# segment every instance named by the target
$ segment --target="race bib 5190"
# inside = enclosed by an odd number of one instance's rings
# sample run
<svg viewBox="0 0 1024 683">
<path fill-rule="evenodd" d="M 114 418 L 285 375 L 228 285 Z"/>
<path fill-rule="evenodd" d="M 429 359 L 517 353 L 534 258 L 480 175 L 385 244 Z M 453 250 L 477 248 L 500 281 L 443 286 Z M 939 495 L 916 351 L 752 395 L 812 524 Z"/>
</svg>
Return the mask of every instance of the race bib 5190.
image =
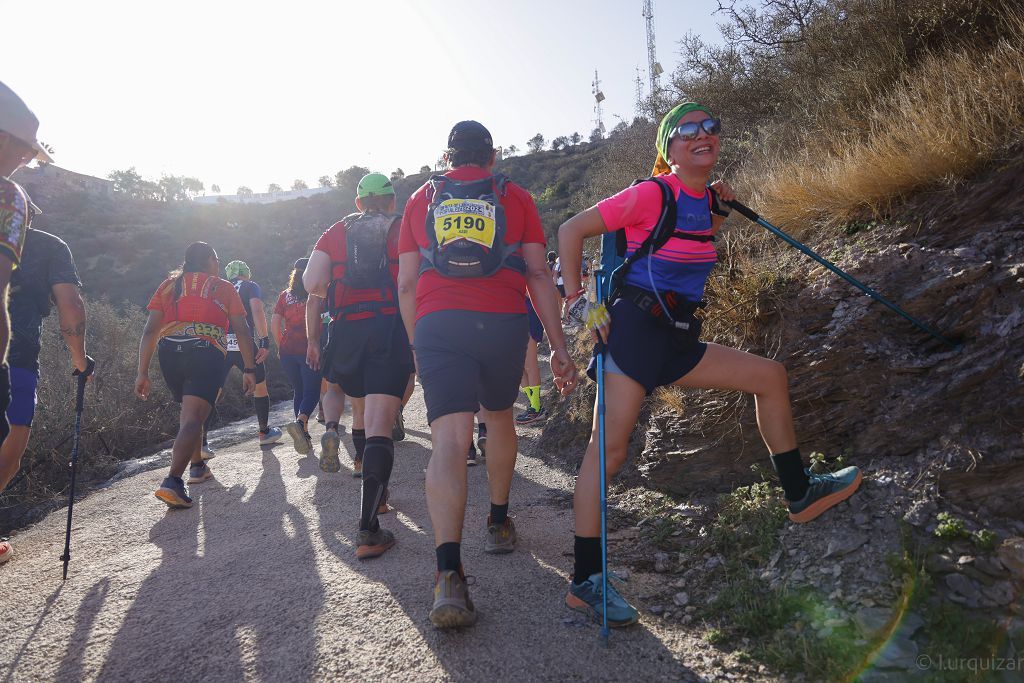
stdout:
<svg viewBox="0 0 1024 683">
<path fill-rule="evenodd" d="M 495 206 L 485 201 L 477 199 L 447 199 L 434 209 L 434 231 L 438 245 L 443 247 L 447 243 L 463 239 L 480 244 L 488 248 L 492 248 L 495 238 Z"/>
</svg>

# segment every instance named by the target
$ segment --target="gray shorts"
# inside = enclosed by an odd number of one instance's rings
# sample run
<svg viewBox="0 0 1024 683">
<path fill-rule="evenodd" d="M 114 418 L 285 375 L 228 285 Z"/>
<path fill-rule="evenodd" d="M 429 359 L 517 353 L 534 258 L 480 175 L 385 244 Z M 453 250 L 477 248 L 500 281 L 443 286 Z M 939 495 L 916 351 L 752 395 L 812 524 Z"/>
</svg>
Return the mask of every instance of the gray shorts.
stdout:
<svg viewBox="0 0 1024 683">
<path fill-rule="evenodd" d="M 450 310 L 426 314 L 416 324 L 414 338 L 416 361 L 427 410 L 428 423 L 446 415 L 464 412 L 474 413 L 481 407 L 490 411 L 502 411 L 512 407 L 518 395 L 525 362 L 529 325 L 526 314 L 483 313 L 474 311 Z"/>
</svg>

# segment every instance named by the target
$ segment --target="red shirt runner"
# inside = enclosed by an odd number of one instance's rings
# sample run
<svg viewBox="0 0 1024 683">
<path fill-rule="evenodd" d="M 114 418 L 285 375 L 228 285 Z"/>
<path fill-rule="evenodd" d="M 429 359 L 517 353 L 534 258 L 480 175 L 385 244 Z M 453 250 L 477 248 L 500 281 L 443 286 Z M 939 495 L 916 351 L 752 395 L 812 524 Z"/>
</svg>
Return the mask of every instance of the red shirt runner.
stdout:
<svg viewBox="0 0 1024 683">
<path fill-rule="evenodd" d="M 148 304 L 147 310 L 162 312 L 161 337 L 188 337 L 210 340 L 226 355 L 226 333 L 230 315 L 245 315 L 245 310 L 238 294 L 232 284 L 218 277 L 204 273 L 191 272 L 183 274 L 181 295 L 174 300 L 175 278 L 168 278 L 160 285 Z"/>
<path fill-rule="evenodd" d="M 296 297 L 288 290 L 284 290 L 280 294 L 274 309 L 274 313 L 282 317 L 284 322 L 284 330 L 279 349 L 279 354 L 298 355 L 305 355 L 307 350 L 307 341 L 305 322 L 305 311 L 306 301 Z"/>
<path fill-rule="evenodd" d="M 346 234 L 344 221 L 339 221 L 330 227 L 317 241 L 314 250 L 323 252 L 329 256 L 332 263 L 331 280 L 341 280 L 344 276 L 347 257 Z M 347 305 L 368 302 L 395 302 L 393 289 L 349 289 L 342 282 L 338 282 L 334 289 L 334 298 L 332 303 L 328 304 L 328 308 L 336 310 Z M 393 227 L 388 239 L 387 250 L 388 257 L 391 262 L 390 268 L 392 281 L 396 283 L 398 272 L 398 229 Z M 356 320 L 365 319 L 377 315 L 392 315 L 398 313 L 397 305 L 381 308 L 376 312 L 364 312 L 345 315 L 345 320 Z"/>
</svg>

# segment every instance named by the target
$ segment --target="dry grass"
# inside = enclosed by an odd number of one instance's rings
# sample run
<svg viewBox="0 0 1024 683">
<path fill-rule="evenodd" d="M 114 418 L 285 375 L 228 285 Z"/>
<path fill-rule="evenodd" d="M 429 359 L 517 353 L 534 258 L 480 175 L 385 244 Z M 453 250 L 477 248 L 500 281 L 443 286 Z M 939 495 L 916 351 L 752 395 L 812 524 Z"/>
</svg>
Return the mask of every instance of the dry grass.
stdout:
<svg viewBox="0 0 1024 683">
<path fill-rule="evenodd" d="M 917 68 L 907 73 L 889 93 L 866 105 L 862 113 L 833 120 L 832 128 L 804 136 L 802 152 L 779 157 L 762 157 L 747 165 L 739 177 L 739 185 L 756 189 L 753 201 L 773 222 L 785 223 L 797 232 L 821 221 L 835 225 L 868 211 L 877 216 L 886 214 L 894 200 L 948 179 L 968 176 L 1024 137 L 1024 13 L 1014 9 L 1004 20 L 1000 40 L 988 52 L 966 47 L 926 57 Z"/>
</svg>

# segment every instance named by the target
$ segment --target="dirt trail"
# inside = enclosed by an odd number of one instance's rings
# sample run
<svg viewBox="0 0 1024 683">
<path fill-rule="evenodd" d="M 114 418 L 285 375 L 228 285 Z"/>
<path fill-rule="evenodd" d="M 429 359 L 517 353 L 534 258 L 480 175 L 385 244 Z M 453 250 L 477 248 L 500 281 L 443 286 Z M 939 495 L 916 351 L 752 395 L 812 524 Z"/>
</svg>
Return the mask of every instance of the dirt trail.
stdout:
<svg viewBox="0 0 1024 683">
<path fill-rule="evenodd" d="M 435 556 L 424 494 L 424 473 L 430 446 L 419 389 L 405 412 L 410 437 L 397 445 L 391 500 L 397 511 L 381 519 L 397 535 L 398 545 L 379 560 L 356 561 L 353 546 L 360 487 L 347 468 L 336 474 L 321 473 L 314 457 L 297 456 L 288 442 L 262 450 L 251 440 L 220 449 L 211 464 L 216 478 L 190 488 L 196 504 L 189 511 L 169 511 L 151 495 L 166 472 L 163 467 L 128 476 L 76 503 L 70 577 L 62 585 L 60 561 L 66 512 L 62 509 L 13 539 L 17 556 L 0 569 L 0 596 L 4 609 L 0 654 L 0 681 L 77 680 L 487 680 L 686 680 L 714 673 L 705 666 L 707 649 L 686 632 L 648 618 L 628 631 L 613 633 L 611 649 L 600 648 L 597 626 L 578 618 L 563 605 L 572 548 L 570 507 L 566 504 L 572 478 L 525 454 L 519 460 L 511 498 L 521 543 L 511 556 L 488 556 L 482 552 L 488 501 L 485 466 L 472 467 L 463 555 L 468 573 L 478 577 L 471 593 L 481 617 L 476 627 L 460 632 L 438 632 L 428 622 Z M 623 591 L 634 598 L 644 594 L 644 576 L 634 575 Z M 527 450 L 539 430 L 524 430 L 521 449 Z M 283 405 L 275 410 L 275 419 L 286 419 Z"/>
</svg>

